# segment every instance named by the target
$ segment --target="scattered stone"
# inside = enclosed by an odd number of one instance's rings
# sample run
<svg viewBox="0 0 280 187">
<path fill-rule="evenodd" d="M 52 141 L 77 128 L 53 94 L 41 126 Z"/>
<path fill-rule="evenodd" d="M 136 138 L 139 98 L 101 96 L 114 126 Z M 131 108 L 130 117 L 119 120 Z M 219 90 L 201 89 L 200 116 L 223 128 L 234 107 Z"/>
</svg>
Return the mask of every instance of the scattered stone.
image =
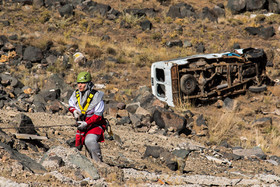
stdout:
<svg viewBox="0 0 280 187">
<path fill-rule="evenodd" d="M 228 0 L 227 7 L 228 8 L 230 9 L 233 14 L 238 14 L 244 12 L 246 8 L 246 0 L 238 0 L 240 1 L 234 0 Z"/>
<path fill-rule="evenodd" d="M 68 16 L 70 16 L 74 14 L 74 10 L 72 5 L 68 4 L 67 4 L 63 6 L 58 9 L 59 13 L 61 17 Z"/>
<path fill-rule="evenodd" d="M 183 42 L 180 40 L 172 40 L 174 41 L 170 41 L 166 42 L 166 46 L 169 47 L 173 47 L 177 46 L 178 47 L 182 47 L 183 46 Z"/>
<path fill-rule="evenodd" d="M 190 150 L 182 149 L 178 149 L 180 150 L 175 150 L 171 153 L 177 157 L 184 159 L 186 159 L 189 154 L 191 151 Z"/>
<path fill-rule="evenodd" d="M 149 115 L 150 115 L 150 112 L 141 107 L 138 107 L 135 113 L 137 115 L 143 116 L 142 115 L 144 116 Z"/>
<path fill-rule="evenodd" d="M 24 51 L 23 58 L 24 60 L 32 62 L 41 62 L 42 58 L 43 60 L 43 55 L 41 50 L 38 48 L 32 46 L 28 46 Z"/>
<path fill-rule="evenodd" d="M 249 158 L 253 158 L 256 157 L 263 160 L 266 159 L 267 156 L 264 153 L 260 147 L 255 147 L 251 149 L 235 149 L 233 150 L 233 154 Z"/>
<path fill-rule="evenodd" d="M 200 17 L 203 19 L 208 19 L 208 20 L 213 22 L 217 22 L 218 18 L 218 17 L 212 9 L 211 11 L 208 7 L 204 7 L 202 10 L 201 14 L 200 12 Z"/>
<path fill-rule="evenodd" d="M 167 16 L 170 17 L 174 18 L 178 17 L 176 18 L 194 17 L 194 18 L 197 17 L 194 9 L 192 6 L 185 3 L 177 3 L 179 4 L 172 5 L 169 9 L 167 13 Z"/>
<path fill-rule="evenodd" d="M 10 156 L 12 160 L 13 159 L 14 159 L 21 163 L 24 167 L 30 170 L 35 173 L 39 174 L 43 174 L 43 173 L 47 172 L 45 168 L 40 164 L 39 164 L 35 161 L 25 155 L 20 153 L 17 151 L 13 149 L 9 146 L 5 144 L 0 142 L 0 146 L 5 149 Z"/>
<path fill-rule="evenodd" d="M 120 110 L 124 110 L 126 108 L 126 104 L 121 102 L 122 103 L 118 103 L 117 106 L 117 108 Z"/>
<path fill-rule="evenodd" d="M 264 133 L 272 128 L 272 118 L 270 117 L 263 117 L 265 118 L 261 118 L 256 120 L 252 123 L 252 125 L 254 128 L 258 128 L 262 132 Z"/>
<path fill-rule="evenodd" d="M 140 24 L 141 27 L 143 31 L 150 30 L 152 29 L 152 23 L 148 20 L 143 20 L 145 21 L 141 21 Z"/>
<path fill-rule="evenodd" d="M 117 117 L 128 117 L 129 115 L 128 111 L 126 110 L 118 110 L 117 115 Z"/>
<path fill-rule="evenodd" d="M 195 48 L 196 48 L 196 52 L 199 53 L 204 53 L 206 49 L 205 48 L 203 43 L 198 43 L 200 44 L 197 44 Z"/>
<path fill-rule="evenodd" d="M 185 118 L 182 117 L 172 112 L 165 110 L 160 110 L 156 109 L 153 115 L 153 118 L 156 123 L 156 125 L 160 128 L 162 128 L 166 130 L 171 127 L 173 128 L 175 132 L 179 132 L 178 133 L 186 128 L 186 122 Z"/>
<path fill-rule="evenodd" d="M 34 127 L 34 125 L 32 121 L 29 117 L 22 113 L 15 115 L 15 119 L 17 123 L 17 131 L 18 133 L 29 134 L 35 134 L 37 133 Z"/>
<path fill-rule="evenodd" d="M 127 104 L 125 109 L 130 113 L 134 114 L 136 111 L 139 106 L 140 108 L 140 102 L 136 102 L 138 103 L 133 103 Z"/>
</svg>

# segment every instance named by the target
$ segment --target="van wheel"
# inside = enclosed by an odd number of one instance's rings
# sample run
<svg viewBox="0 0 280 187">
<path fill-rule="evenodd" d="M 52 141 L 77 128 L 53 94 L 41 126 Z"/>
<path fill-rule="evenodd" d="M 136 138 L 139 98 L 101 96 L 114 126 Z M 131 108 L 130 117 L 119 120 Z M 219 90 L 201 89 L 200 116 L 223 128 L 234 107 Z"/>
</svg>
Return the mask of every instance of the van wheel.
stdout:
<svg viewBox="0 0 280 187">
<path fill-rule="evenodd" d="M 187 75 L 183 75 L 180 80 L 180 87 L 182 92 L 188 95 L 192 94 L 195 90 L 197 86 L 197 82 L 194 76 L 190 74 L 185 74 Z"/>
<path fill-rule="evenodd" d="M 267 86 L 264 84 L 265 85 L 257 86 L 251 86 L 247 89 L 250 89 L 248 90 L 254 93 L 257 93 L 262 92 L 267 90 Z"/>
</svg>

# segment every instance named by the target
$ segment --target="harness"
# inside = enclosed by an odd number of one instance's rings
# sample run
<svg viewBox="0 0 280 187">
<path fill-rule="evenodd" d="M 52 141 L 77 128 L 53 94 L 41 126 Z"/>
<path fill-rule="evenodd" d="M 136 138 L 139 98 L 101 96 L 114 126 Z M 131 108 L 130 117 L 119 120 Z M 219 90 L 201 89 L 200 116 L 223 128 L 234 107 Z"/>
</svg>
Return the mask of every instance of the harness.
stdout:
<svg viewBox="0 0 280 187">
<path fill-rule="evenodd" d="M 79 90 L 76 90 L 76 96 L 79 106 L 81 110 L 82 115 L 84 115 L 85 117 L 86 113 L 86 112 L 94 96 L 94 94 L 98 91 L 94 90 L 91 90 L 91 91 L 86 101 L 86 105 L 83 107 L 80 102 L 80 95 Z"/>
</svg>

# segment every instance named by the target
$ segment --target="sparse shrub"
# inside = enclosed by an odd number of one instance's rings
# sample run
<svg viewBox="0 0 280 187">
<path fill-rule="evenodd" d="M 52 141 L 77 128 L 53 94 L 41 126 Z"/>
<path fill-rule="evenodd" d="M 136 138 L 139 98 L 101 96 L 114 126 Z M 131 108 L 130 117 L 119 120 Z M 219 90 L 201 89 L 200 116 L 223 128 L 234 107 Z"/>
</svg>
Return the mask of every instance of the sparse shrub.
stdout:
<svg viewBox="0 0 280 187">
<path fill-rule="evenodd" d="M 160 23 L 161 19 L 160 17 L 155 17 L 154 20 L 155 23 Z"/>
<path fill-rule="evenodd" d="M 87 31 L 87 29 L 89 24 L 87 19 L 82 19 L 84 20 L 79 21 L 79 26 L 83 31 Z"/>
<path fill-rule="evenodd" d="M 111 47 L 108 47 L 107 49 L 107 53 L 111 55 L 116 55 L 117 53 L 115 49 Z"/>
<path fill-rule="evenodd" d="M 123 15 L 123 16 L 118 19 L 118 21 L 119 23 L 123 21 L 126 23 L 130 24 L 131 26 L 135 26 L 139 24 L 139 22 L 143 20 L 145 18 L 143 17 L 139 17 L 134 15 L 128 14 L 127 13 Z"/>
<path fill-rule="evenodd" d="M 272 15 L 271 15 L 267 17 L 266 16 L 266 21 L 271 24 L 275 23 L 279 24 L 280 22 L 280 15 L 278 14 L 274 14 Z"/>
<path fill-rule="evenodd" d="M 151 37 L 153 40 L 157 40 L 160 41 L 162 37 L 162 34 L 159 32 L 155 32 L 157 33 L 153 33 Z"/>
<path fill-rule="evenodd" d="M 90 56 L 90 57 L 94 59 L 96 58 L 100 58 L 102 56 L 103 52 L 101 48 L 95 45 L 92 45 L 88 43 L 86 43 L 85 48 L 84 50 L 86 54 Z"/>
<path fill-rule="evenodd" d="M 95 25 L 100 25 L 98 26 L 103 25 L 104 21 L 104 18 L 102 17 L 98 17 L 96 18 L 91 20 L 94 26 Z"/>
<path fill-rule="evenodd" d="M 173 23 L 173 19 L 170 17 L 165 17 L 164 19 L 164 23 L 169 24 Z"/>
<path fill-rule="evenodd" d="M 177 17 L 174 21 L 175 24 L 183 26 L 181 25 L 184 25 L 184 19 L 178 18 Z"/>
<path fill-rule="evenodd" d="M 69 28 L 69 30 L 67 30 L 63 33 L 65 38 L 68 39 L 72 36 L 72 32 Z"/>
<path fill-rule="evenodd" d="M 48 10 L 44 10 L 46 11 L 41 12 L 39 19 L 40 24 L 41 23 L 44 23 L 50 20 L 51 16 L 51 12 Z"/>
<path fill-rule="evenodd" d="M 255 22 L 257 23 L 261 23 L 265 21 L 266 17 L 265 15 L 257 15 L 254 19 Z"/>
<path fill-rule="evenodd" d="M 237 19 L 231 18 L 229 20 L 228 18 L 228 23 L 232 25 L 232 26 L 236 26 L 244 24 L 243 23 L 243 22 Z"/>
<path fill-rule="evenodd" d="M 172 39 L 176 38 L 178 35 L 177 36 L 177 31 L 174 30 L 173 32 L 169 33 L 169 37 Z"/>
<path fill-rule="evenodd" d="M 129 62 L 127 58 L 126 58 L 124 53 L 122 51 L 122 55 L 121 53 L 117 58 L 117 62 L 120 64 L 127 64 Z"/>
</svg>

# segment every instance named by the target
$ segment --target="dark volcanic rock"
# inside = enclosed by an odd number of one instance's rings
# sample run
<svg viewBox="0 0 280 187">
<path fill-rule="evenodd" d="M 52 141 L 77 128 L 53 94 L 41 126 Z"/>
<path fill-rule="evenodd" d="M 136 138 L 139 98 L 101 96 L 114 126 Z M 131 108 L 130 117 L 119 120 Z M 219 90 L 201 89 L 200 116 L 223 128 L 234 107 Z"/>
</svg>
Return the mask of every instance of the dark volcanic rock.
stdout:
<svg viewBox="0 0 280 187">
<path fill-rule="evenodd" d="M 218 17 L 214 12 L 214 11 L 209 9 L 208 7 L 204 7 L 202 10 L 201 15 L 200 13 L 200 18 L 203 19 L 207 19 L 213 22 L 217 22 L 218 18 Z"/>
<path fill-rule="evenodd" d="M 279 14 L 280 12 L 280 1 L 276 0 L 268 0 L 268 8 L 269 12 L 271 12 Z"/>
<path fill-rule="evenodd" d="M 234 14 L 238 14 L 244 12 L 246 9 L 246 0 L 228 0 L 227 6 L 231 11 Z"/>
<path fill-rule="evenodd" d="M 257 35 L 261 36 L 265 39 L 267 39 L 275 35 L 275 30 L 273 26 L 268 27 L 266 28 L 262 26 L 258 27 L 246 27 L 245 30 L 246 31 L 251 35 Z"/>
<path fill-rule="evenodd" d="M 159 128 L 164 128 L 165 130 L 169 130 L 167 129 L 171 128 L 176 132 L 180 133 L 183 129 L 184 131 L 186 127 L 186 122 L 185 118 L 182 117 L 172 112 L 162 109 L 156 109 L 153 115 L 153 118 L 156 124 Z"/>
<path fill-rule="evenodd" d="M 183 42 L 180 40 L 172 40 L 174 41 L 170 41 L 166 42 L 166 46 L 168 47 L 172 47 L 176 46 L 181 47 L 183 46 Z"/>
<path fill-rule="evenodd" d="M 35 134 L 37 133 L 34 127 L 34 125 L 32 121 L 29 117 L 22 113 L 15 115 L 15 118 L 17 122 L 17 129 L 19 133 L 31 134 Z"/>
<path fill-rule="evenodd" d="M 212 9 L 214 10 L 212 10 L 217 17 L 224 17 L 225 15 L 225 10 L 223 4 L 219 6 L 217 5 Z"/>
<path fill-rule="evenodd" d="M 53 89 L 49 90 L 42 90 L 40 93 L 46 102 L 49 101 L 53 101 L 60 98 L 60 96 L 61 90 L 59 89 Z"/>
<path fill-rule="evenodd" d="M 44 0 L 33 0 L 33 6 L 37 8 L 39 8 L 43 6 L 44 6 Z"/>
<path fill-rule="evenodd" d="M 74 9 L 72 5 L 68 4 L 67 4 L 63 6 L 58 9 L 59 13 L 61 16 L 62 17 L 66 16 L 70 16 L 74 14 L 74 10 L 73 12 Z"/>
<path fill-rule="evenodd" d="M 165 149 L 161 147 L 157 146 L 148 146 L 147 145 L 146 150 L 144 154 L 144 158 L 151 156 L 154 158 L 159 158 L 161 153 L 165 151 Z"/>
<path fill-rule="evenodd" d="M 145 21 L 141 21 L 140 24 L 141 27 L 143 31 L 147 30 L 151 30 L 152 28 L 152 23 L 148 20 L 143 20 Z"/>
<path fill-rule="evenodd" d="M 13 149 L 9 146 L 5 144 L 0 142 L 0 146 L 4 148 L 6 152 L 7 151 L 10 154 L 11 158 L 16 160 L 21 163 L 24 167 L 29 169 L 30 170 L 35 173 L 42 174 L 48 171 L 40 164 L 39 164 L 35 161 L 25 155 L 20 153 L 17 151 Z"/>
<path fill-rule="evenodd" d="M 23 55 L 23 59 L 27 61 L 35 62 L 39 62 L 43 59 L 43 55 L 41 50 L 39 48 L 31 46 L 28 46 L 25 50 Z"/>
<path fill-rule="evenodd" d="M 168 10 L 167 16 L 174 18 L 179 17 L 177 18 L 193 17 L 194 17 L 195 19 L 196 15 L 194 8 L 192 6 L 185 3 L 180 3 L 176 4 L 170 7 L 169 12 Z"/>
<path fill-rule="evenodd" d="M 266 7 L 267 3 L 267 0 L 246 0 L 246 10 L 249 11 L 253 11 L 260 10 L 266 8 L 268 7 Z"/>
</svg>

